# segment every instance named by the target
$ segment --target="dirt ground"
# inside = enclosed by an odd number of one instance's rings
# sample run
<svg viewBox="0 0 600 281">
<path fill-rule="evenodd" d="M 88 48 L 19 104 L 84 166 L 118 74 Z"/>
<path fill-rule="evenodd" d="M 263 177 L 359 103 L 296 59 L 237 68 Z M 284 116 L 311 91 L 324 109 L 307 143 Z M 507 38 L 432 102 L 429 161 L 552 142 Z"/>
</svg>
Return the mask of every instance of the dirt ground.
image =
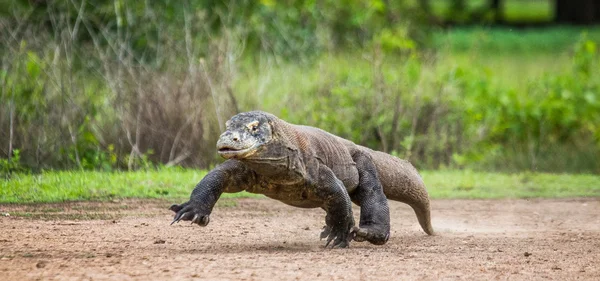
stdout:
<svg viewBox="0 0 600 281">
<path fill-rule="evenodd" d="M 349 249 L 324 249 L 318 237 L 324 222 L 324 211 L 316 209 L 297 209 L 269 199 L 221 200 L 211 216 L 211 223 L 205 228 L 184 223 L 169 226 L 173 215 L 166 209 L 170 204 L 180 202 L 128 200 L 104 203 L 80 203 L 29 205 L 0 205 L 0 280 L 163 280 L 167 279 L 250 280 L 401 280 L 511 279 L 600 280 L 600 198 L 558 200 L 438 200 L 433 202 L 433 225 L 439 235 L 427 236 L 420 230 L 413 212 L 407 205 L 391 201 L 392 231 L 390 241 L 381 247 L 354 241 Z"/>
</svg>

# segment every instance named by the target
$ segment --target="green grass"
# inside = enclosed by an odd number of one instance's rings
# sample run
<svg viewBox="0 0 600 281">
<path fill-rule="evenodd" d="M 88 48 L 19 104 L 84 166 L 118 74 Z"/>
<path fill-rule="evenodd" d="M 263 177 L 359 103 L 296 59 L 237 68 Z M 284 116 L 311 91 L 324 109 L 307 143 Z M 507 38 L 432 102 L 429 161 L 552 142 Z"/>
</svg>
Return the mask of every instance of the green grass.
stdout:
<svg viewBox="0 0 600 281">
<path fill-rule="evenodd" d="M 85 200 L 107 200 L 123 198 L 187 198 L 195 185 L 205 174 L 205 171 L 177 169 L 165 169 L 156 171 L 118 172 L 114 173 L 81 171 L 55 172 L 46 172 L 36 175 L 14 175 L 11 179 L 0 181 L 0 203 L 14 203 L 57 202 Z M 440 199 L 453 198 L 526 198 L 534 197 L 554 198 L 600 196 L 600 175 L 570 175 L 531 173 L 515 174 L 488 173 L 456 171 L 424 171 L 422 174 L 432 198 Z M 223 198 L 242 197 L 256 197 L 260 195 L 244 193 L 224 194 Z"/>
<path fill-rule="evenodd" d="M 600 176 L 594 175 L 557 174 L 537 173 L 524 173 L 510 174 L 475 172 L 466 170 L 464 171 L 424 171 L 422 175 L 431 197 L 437 199 L 450 199 L 457 198 L 480 199 L 515 198 L 531 198 L 535 197 L 546 198 L 591 197 L 600 196 Z"/>
<path fill-rule="evenodd" d="M 433 47 L 454 53 L 469 52 L 478 52 L 487 55 L 496 55 L 500 54 L 509 55 L 529 55 L 542 54 L 551 56 L 560 53 L 571 51 L 574 44 L 580 39 L 582 34 L 586 33 L 589 39 L 597 42 L 600 41 L 600 28 L 593 26 L 585 27 L 563 26 L 551 26 L 553 27 L 535 28 L 525 28 L 521 29 L 504 27 L 469 27 L 451 28 L 444 30 L 439 30 L 432 34 Z"/>
<path fill-rule="evenodd" d="M 8 180 L 0 180 L 0 203 L 23 203 L 46 202 L 56 202 L 86 200 L 109 200 L 119 198 L 187 198 L 197 183 L 206 175 L 206 171 L 178 169 L 164 169 L 162 170 L 127 172 L 116 172 L 112 173 L 89 171 L 49 171 L 34 175 L 20 174 L 15 174 Z M 244 192 L 243 193 L 225 194 L 225 198 L 257 196 Z"/>
</svg>

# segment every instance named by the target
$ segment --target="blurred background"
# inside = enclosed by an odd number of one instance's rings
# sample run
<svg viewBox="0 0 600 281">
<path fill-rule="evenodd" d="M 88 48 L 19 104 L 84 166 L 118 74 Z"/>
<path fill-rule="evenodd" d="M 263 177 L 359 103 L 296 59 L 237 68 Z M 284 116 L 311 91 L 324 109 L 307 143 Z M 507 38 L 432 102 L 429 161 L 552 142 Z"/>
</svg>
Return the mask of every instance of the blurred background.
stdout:
<svg viewBox="0 0 600 281">
<path fill-rule="evenodd" d="M 160 166 L 208 168 L 220 162 L 214 146 L 226 120 L 237 112 L 261 109 L 290 122 L 315 126 L 374 149 L 385 151 L 411 161 L 420 169 L 468 169 L 505 172 L 524 171 L 563 173 L 600 173 L 600 57 L 597 50 L 600 34 L 600 2 L 593 0 L 371 0 L 242 1 L 121 0 L 0 0 L 0 174 L 53 169 L 130 170 Z"/>
</svg>

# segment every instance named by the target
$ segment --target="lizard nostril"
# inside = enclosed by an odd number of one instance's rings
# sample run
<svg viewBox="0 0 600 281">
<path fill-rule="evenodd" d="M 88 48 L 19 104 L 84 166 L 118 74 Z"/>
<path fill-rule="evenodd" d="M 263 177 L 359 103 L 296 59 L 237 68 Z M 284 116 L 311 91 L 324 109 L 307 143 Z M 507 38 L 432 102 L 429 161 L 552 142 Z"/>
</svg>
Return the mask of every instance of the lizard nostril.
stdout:
<svg viewBox="0 0 600 281">
<path fill-rule="evenodd" d="M 236 142 L 240 140 L 236 137 L 234 137 L 233 140 L 234 141 Z"/>
</svg>

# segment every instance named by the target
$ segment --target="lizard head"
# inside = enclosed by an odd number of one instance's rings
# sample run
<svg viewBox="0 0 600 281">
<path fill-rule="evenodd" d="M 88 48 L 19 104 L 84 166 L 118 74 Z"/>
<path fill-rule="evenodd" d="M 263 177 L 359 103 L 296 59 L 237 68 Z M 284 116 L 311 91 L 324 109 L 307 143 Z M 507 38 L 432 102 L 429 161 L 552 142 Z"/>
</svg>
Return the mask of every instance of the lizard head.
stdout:
<svg viewBox="0 0 600 281">
<path fill-rule="evenodd" d="M 234 158 L 239 159 L 243 159 L 251 156 L 272 140 L 272 128 L 269 119 L 269 114 L 258 111 L 239 113 L 226 122 L 226 131 L 222 133 L 217 143 L 217 150 L 220 155 L 227 159 Z"/>
</svg>

